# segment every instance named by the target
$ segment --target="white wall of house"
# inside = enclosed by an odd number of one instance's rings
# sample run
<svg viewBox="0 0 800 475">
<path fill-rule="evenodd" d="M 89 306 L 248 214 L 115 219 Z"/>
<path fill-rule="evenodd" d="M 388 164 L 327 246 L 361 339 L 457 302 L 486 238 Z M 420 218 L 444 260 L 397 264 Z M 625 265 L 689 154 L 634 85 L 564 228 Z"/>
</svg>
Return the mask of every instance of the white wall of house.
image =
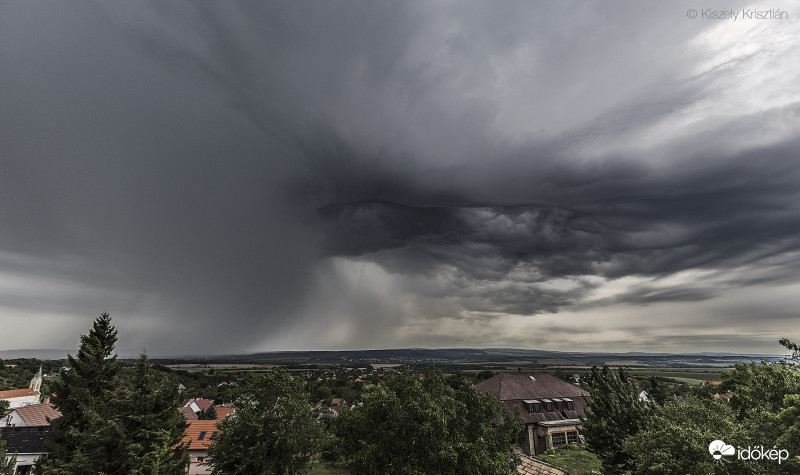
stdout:
<svg viewBox="0 0 800 475">
<path fill-rule="evenodd" d="M 7 415 L 1 418 L 0 419 L 0 427 L 7 427 L 12 426 L 19 427 L 28 425 L 15 409 Z"/>
<path fill-rule="evenodd" d="M 189 449 L 190 462 L 189 467 L 187 473 L 191 475 L 202 474 L 211 474 L 211 469 L 208 464 L 202 463 L 197 458 L 202 458 L 205 462 L 207 454 L 206 450 L 193 450 Z"/>
<path fill-rule="evenodd" d="M 32 472 L 32 467 L 40 456 L 41 457 L 42 453 L 32 453 L 28 454 L 17 454 L 17 458 L 15 468 L 15 473 L 25 473 L 25 467 L 31 467 L 28 471 Z M 11 458 L 9 456 L 7 459 Z"/>
<path fill-rule="evenodd" d="M 38 394 L 35 395 L 10 398 L 4 399 L 9 401 L 9 408 L 12 409 L 28 405 L 36 404 L 40 404 L 40 398 Z"/>
</svg>

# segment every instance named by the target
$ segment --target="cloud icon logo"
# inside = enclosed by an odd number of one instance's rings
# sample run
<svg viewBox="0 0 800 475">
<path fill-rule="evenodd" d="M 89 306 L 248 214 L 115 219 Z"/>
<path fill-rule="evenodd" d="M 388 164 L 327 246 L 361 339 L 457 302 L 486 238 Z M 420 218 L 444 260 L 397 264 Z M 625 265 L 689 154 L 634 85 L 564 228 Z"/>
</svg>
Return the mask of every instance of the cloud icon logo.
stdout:
<svg viewBox="0 0 800 475">
<path fill-rule="evenodd" d="M 709 445 L 709 452 L 715 460 L 720 460 L 724 456 L 731 456 L 735 454 L 735 449 L 733 446 L 725 444 L 722 440 L 713 440 Z"/>
</svg>

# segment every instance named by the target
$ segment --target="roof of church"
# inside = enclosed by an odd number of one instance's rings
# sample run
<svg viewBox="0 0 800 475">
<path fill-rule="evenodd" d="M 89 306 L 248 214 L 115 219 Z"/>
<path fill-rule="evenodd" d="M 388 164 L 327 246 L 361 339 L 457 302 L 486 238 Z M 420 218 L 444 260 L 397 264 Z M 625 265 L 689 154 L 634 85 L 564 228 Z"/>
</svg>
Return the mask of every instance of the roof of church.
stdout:
<svg viewBox="0 0 800 475">
<path fill-rule="evenodd" d="M 8 390 L 0 391 L 0 400 L 22 397 L 31 396 L 38 396 L 39 392 L 29 388 L 22 389 Z"/>
<path fill-rule="evenodd" d="M 38 404 L 23 406 L 15 409 L 28 426 L 44 426 L 49 425 L 47 418 L 51 420 L 55 419 L 61 416 L 61 412 L 54 408 L 52 404 L 47 403 L 43 404 Z"/>
</svg>

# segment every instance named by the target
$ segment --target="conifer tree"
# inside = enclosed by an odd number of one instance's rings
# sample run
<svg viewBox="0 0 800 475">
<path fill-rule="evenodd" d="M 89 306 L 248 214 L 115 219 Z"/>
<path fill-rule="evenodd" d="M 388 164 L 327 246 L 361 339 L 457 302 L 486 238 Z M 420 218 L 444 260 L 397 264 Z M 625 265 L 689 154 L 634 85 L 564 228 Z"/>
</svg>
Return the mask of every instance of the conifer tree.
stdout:
<svg viewBox="0 0 800 475">
<path fill-rule="evenodd" d="M 592 375 L 589 390 L 591 397 L 588 401 L 589 412 L 583 423 L 588 448 L 600 458 L 605 473 L 620 474 L 630 470 L 632 466 L 631 456 L 625 451 L 624 444 L 628 437 L 637 433 L 644 424 L 648 411 L 647 404 L 639 400 L 636 386 L 629 380 L 622 369 L 616 372 L 605 366 L 601 370 L 596 367 L 592 368 Z"/>
<path fill-rule="evenodd" d="M 118 333 L 111 324 L 111 317 L 105 312 L 97 318 L 88 334 L 81 336 L 81 344 L 76 357 L 68 356 L 68 367 L 60 371 L 60 381 L 54 382 L 53 404 L 63 415 L 51 422 L 54 429 L 54 439 L 49 445 L 49 455 L 40 462 L 37 471 L 47 474 L 133 474 L 140 475 L 185 473 L 188 458 L 186 448 L 180 443 L 187 424 L 176 408 L 178 396 L 177 385 L 171 381 L 154 377 L 145 354 L 141 355 L 129 383 L 123 385 L 115 355 L 112 356 Z"/>
<path fill-rule="evenodd" d="M 178 394 L 177 385 L 172 381 L 155 378 L 151 373 L 152 368 L 147 359 L 146 354 L 142 353 L 136 365 L 133 379 L 124 398 L 124 414 L 122 420 L 128 442 L 128 462 L 125 472 L 132 475 L 169 474 L 180 474 L 185 473 L 188 457 L 187 448 L 180 442 L 188 424 L 177 409 Z"/>
<path fill-rule="evenodd" d="M 68 354 L 68 367 L 60 371 L 60 380 L 53 383 L 54 396 L 52 403 L 63 415 L 52 421 L 55 435 L 49 449 L 49 455 L 42 461 L 41 470 L 47 474 L 123 473 L 126 449 L 124 428 L 118 423 L 119 404 L 116 392 L 119 371 L 116 354 L 112 356 L 118 333 L 111 324 L 111 318 L 107 312 L 98 317 L 87 335 L 81 335 L 81 344 L 76 357 Z"/>
<path fill-rule="evenodd" d="M 215 407 L 212 405 L 207 408 L 201 411 L 198 415 L 198 420 L 216 420 L 218 416 Z"/>
</svg>

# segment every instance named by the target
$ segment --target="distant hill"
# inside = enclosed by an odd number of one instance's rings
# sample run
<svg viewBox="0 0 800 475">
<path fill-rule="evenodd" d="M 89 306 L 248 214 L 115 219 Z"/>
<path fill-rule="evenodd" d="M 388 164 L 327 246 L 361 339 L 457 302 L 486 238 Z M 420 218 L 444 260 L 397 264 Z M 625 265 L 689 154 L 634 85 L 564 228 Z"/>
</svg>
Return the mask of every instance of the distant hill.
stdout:
<svg viewBox="0 0 800 475">
<path fill-rule="evenodd" d="M 66 359 L 68 353 L 75 353 L 75 350 L 40 349 L 17 349 L 15 350 L 0 350 L 0 358 L 4 359 L 27 358 L 34 358 L 42 360 L 55 360 Z"/>
<path fill-rule="evenodd" d="M 413 348 L 407 349 L 358 350 L 340 351 L 291 351 L 269 352 L 241 355 L 193 355 L 167 358 L 171 361 L 265 364 L 398 364 L 432 364 L 540 366 L 548 365 L 567 366 L 589 366 L 606 364 L 617 366 L 710 366 L 731 366 L 736 363 L 779 359 L 777 355 L 723 354 L 706 353 L 690 354 L 647 353 L 590 353 L 498 348 L 474 349 L 434 349 Z"/>
</svg>

